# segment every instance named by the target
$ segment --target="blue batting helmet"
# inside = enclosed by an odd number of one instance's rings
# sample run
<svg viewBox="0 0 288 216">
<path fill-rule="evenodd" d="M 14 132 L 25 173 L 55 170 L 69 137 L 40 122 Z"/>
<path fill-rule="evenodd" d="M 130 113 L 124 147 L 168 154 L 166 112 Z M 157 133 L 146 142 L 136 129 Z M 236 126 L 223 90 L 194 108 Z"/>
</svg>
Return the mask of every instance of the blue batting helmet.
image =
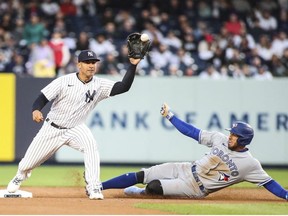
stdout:
<svg viewBox="0 0 288 216">
<path fill-rule="evenodd" d="M 248 124 L 244 122 L 238 121 L 234 123 L 233 123 L 232 127 L 228 129 L 225 129 L 236 135 L 239 137 L 237 143 L 242 146 L 246 146 L 246 145 L 250 144 L 254 136 L 254 131 L 252 127 Z"/>
</svg>

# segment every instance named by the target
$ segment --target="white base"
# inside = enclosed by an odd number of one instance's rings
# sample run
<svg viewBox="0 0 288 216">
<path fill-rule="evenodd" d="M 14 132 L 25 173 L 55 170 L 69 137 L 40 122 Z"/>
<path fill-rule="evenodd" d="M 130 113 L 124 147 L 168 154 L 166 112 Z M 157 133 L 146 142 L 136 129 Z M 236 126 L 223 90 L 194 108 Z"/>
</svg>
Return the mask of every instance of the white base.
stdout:
<svg viewBox="0 0 288 216">
<path fill-rule="evenodd" d="M 10 193 L 6 190 L 0 190 L 0 198 L 32 198 L 33 196 L 31 192 L 24 191 L 20 190 L 15 191 L 17 192 L 11 193 Z"/>
</svg>

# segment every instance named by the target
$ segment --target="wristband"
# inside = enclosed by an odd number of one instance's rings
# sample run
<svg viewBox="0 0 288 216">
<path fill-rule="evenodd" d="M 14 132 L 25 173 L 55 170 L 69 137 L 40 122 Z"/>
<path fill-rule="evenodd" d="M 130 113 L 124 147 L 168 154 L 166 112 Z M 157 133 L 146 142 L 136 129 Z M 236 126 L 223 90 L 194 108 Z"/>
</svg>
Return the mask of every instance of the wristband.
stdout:
<svg viewBox="0 0 288 216">
<path fill-rule="evenodd" d="M 166 117 L 169 121 L 174 115 L 175 114 L 170 111 L 168 111 L 168 113 Z"/>
</svg>

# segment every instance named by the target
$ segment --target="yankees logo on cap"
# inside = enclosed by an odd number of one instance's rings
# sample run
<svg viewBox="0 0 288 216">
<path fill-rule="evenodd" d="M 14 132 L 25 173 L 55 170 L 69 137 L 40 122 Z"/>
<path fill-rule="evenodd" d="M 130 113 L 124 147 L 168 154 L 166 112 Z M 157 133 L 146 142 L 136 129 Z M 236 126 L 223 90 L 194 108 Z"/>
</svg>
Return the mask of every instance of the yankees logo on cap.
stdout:
<svg viewBox="0 0 288 216">
<path fill-rule="evenodd" d="M 96 54 L 93 51 L 89 50 L 85 50 L 81 51 L 81 52 L 78 57 L 78 62 L 81 62 L 91 60 L 100 61 L 100 59 L 98 59 Z"/>
</svg>

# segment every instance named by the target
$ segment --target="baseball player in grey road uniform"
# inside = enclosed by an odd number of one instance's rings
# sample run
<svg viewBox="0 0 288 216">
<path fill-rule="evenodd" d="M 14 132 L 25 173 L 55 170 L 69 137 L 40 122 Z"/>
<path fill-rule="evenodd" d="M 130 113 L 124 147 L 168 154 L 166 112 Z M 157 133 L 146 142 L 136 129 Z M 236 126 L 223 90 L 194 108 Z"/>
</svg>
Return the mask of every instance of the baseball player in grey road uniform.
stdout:
<svg viewBox="0 0 288 216">
<path fill-rule="evenodd" d="M 288 192 L 283 188 L 264 171 L 259 161 L 253 157 L 246 146 L 253 140 L 254 132 L 251 126 L 245 122 L 237 121 L 228 130 L 231 134 L 227 136 L 219 132 L 212 132 L 201 130 L 190 124 L 184 122 L 174 115 L 170 110 L 167 104 L 163 104 L 160 111 L 163 117 L 167 118 L 181 133 L 196 140 L 201 144 L 211 148 L 210 153 L 198 160 L 192 162 L 172 163 L 166 163 L 150 167 L 135 173 L 129 173 L 113 178 L 102 183 L 103 189 L 118 188 L 125 188 L 124 191 L 126 195 L 143 194 L 171 196 L 195 198 L 201 198 L 206 196 L 223 188 L 245 181 L 253 183 L 264 187 L 278 197 L 288 200 Z M 140 188 L 132 185 L 140 183 L 146 184 L 146 188 Z"/>
<path fill-rule="evenodd" d="M 79 72 L 62 76 L 54 80 L 40 91 L 42 92 L 34 102 L 32 116 L 33 120 L 37 122 L 42 122 L 44 118 L 41 111 L 44 106 L 50 101 L 54 100 L 51 108 L 45 120 L 43 125 L 33 140 L 19 164 L 17 174 L 10 182 L 7 187 L 8 192 L 12 193 L 17 191 L 23 181 L 30 177 L 31 172 L 34 168 L 39 166 L 49 158 L 61 147 L 65 145 L 84 153 L 86 192 L 90 199 L 103 199 L 103 195 L 101 191 L 100 172 L 100 162 L 97 144 L 89 128 L 85 125 L 85 121 L 88 115 L 95 107 L 102 100 L 128 91 L 133 83 L 136 67 L 140 59 L 129 58 L 131 64 L 122 80 L 117 82 L 94 76 L 97 70 L 97 63 L 99 60 L 94 52 L 90 50 L 82 50 L 78 57 L 78 65 Z"/>
</svg>

